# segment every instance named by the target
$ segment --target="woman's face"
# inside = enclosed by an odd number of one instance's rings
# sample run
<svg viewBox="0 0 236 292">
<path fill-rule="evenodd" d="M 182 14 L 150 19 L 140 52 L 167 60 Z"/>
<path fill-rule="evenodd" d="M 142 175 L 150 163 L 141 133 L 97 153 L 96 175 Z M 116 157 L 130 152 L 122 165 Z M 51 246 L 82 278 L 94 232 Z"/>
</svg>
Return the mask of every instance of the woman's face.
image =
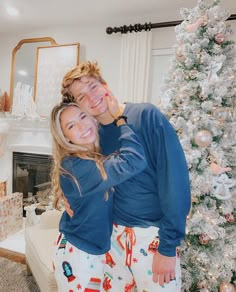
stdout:
<svg viewBox="0 0 236 292">
<path fill-rule="evenodd" d="M 68 106 L 67 108 L 63 110 L 60 117 L 61 127 L 64 135 L 67 140 L 72 143 L 78 145 L 84 146 L 88 148 L 89 149 L 93 149 L 93 146 L 96 139 L 97 129 L 96 125 L 94 121 L 91 117 L 86 115 L 83 111 L 75 106 Z"/>
</svg>

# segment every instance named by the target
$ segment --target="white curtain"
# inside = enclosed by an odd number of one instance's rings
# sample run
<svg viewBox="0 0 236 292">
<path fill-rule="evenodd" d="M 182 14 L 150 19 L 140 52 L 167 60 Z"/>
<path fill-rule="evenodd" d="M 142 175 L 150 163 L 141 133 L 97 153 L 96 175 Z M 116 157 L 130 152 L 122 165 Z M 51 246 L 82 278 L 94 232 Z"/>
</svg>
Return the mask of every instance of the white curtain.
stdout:
<svg viewBox="0 0 236 292">
<path fill-rule="evenodd" d="M 151 99 L 148 95 L 150 68 L 150 64 L 152 45 L 152 31 L 144 31 L 142 32 L 137 32 L 122 34 L 121 53 L 120 71 L 119 90 L 119 100 L 123 102 L 127 101 L 132 102 L 146 102 Z"/>
</svg>

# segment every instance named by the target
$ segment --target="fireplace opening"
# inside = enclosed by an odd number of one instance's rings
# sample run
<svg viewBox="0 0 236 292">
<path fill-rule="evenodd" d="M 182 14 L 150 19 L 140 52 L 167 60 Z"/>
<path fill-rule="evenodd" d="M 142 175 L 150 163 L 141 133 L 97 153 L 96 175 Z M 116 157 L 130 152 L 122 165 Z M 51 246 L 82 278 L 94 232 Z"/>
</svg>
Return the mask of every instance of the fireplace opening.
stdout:
<svg viewBox="0 0 236 292">
<path fill-rule="evenodd" d="M 51 187 L 50 178 L 52 159 L 50 155 L 17 152 L 13 152 L 13 192 L 19 192 L 23 193 L 23 206 L 34 203 L 40 203 L 42 207 L 47 205 L 49 199 Z"/>
</svg>

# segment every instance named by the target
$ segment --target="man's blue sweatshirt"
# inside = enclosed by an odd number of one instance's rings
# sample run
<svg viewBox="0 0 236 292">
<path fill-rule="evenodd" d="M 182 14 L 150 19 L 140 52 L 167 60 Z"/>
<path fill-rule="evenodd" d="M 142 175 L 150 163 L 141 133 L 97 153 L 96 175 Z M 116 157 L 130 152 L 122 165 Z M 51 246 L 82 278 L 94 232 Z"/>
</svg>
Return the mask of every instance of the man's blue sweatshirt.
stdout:
<svg viewBox="0 0 236 292">
<path fill-rule="evenodd" d="M 128 123 L 132 125 L 134 130 L 138 135 L 144 148 L 147 161 L 147 166 L 142 172 L 120 184 L 115 187 L 114 200 L 114 222 L 117 224 L 130 227 L 141 227 L 156 226 L 160 228 L 159 233 L 160 241 L 158 251 L 162 254 L 168 256 L 174 256 L 176 253 L 176 247 L 180 245 L 180 240 L 184 238 L 185 234 L 186 218 L 190 208 L 190 189 L 189 174 L 184 154 L 181 146 L 175 131 L 163 114 L 154 106 L 150 104 L 135 104 L 127 103 L 123 114 L 128 117 Z M 102 150 L 105 155 L 109 155 L 119 149 L 118 138 L 120 134 L 120 128 L 116 127 L 112 124 L 100 126 L 100 139 Z"/>
</svg>

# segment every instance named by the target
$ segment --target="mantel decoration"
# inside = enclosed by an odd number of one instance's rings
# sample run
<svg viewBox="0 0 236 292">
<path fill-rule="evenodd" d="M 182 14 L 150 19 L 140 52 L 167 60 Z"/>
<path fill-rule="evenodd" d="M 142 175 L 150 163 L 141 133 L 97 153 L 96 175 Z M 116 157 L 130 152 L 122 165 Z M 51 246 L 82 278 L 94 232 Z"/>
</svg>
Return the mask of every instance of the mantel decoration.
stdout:
<svg viewBox="0 0 236 292">
<path fill-rule="evenodd" d="M 0 112 L 6 111 L 5 110 L 5 97 L 3 93 L 2 92 L 1 87 L 0 89 Z"/>
<path fill-rule="evenodd" d="M 24 84 L 19 81 L 18 81 L 14 90 L 14 97 L 13 101 L 11 114 L 14 116 L 21 117 L 25 117 L 33 119 L 38 118 L 39 116 L 37 112 L 35 103 L 33 99 L 33 87 L 28 84 Z"/>
<path fill-rule="evenodd" d="M 0 91 L 0 112 L 5 112 L 9 110 L 9 97 L 6 91 L 4 92 L 2 92 L 1 88 Z"/>
<path fill-rule="evenodd" d="M 38 114 L 42 117 L 49 117 L 52 107 L 61 100 L 61 83 L 65 73 L 77 65 L 79 61 L 79 43 L 73 43 L 75 44 L 70 44 L 50 46 L 38 47 L 37 50 L 36 78 L 35 79 L 34 96 Z"/>
</svg>

